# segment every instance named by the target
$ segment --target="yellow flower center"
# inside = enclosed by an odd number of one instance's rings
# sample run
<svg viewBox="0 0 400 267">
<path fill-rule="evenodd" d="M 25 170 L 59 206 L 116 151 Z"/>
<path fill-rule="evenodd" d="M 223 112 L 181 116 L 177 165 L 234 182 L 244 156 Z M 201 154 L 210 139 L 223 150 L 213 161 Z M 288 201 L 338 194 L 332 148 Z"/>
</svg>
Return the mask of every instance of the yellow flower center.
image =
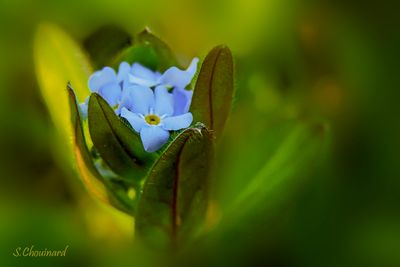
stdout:
<svg viewBox="0 0 400 267">
<path fill-rule="evenodd" d="M 153 125 L 158 125 L 160 123 L 160 119 L 157 115 L 151 114 L 146 116 L 145 115 L 145 119 L 148 124 Z"/>
</svg>

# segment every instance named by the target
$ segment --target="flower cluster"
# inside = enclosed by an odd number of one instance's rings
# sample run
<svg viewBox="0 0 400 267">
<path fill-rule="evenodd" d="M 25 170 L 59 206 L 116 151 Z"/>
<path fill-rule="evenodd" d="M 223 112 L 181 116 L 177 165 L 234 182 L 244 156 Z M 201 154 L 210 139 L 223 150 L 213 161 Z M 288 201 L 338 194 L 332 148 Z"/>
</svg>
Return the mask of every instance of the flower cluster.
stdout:
<svg viewBox="0 0 400 267">
<path fill-rule="evenodd" d="M 137 63 L 131 65 L 126 62 L 121 62 L 117 73 L 111 67 L 105 67 L 91 75 L 88 82 L 89 89 L 101 95 L 116 112 L 120 116 L 126 119 L 140 136 L 145 150 L 149 152 L 153 152 L 161 148 L 169 139 L 169 131 L 173 131 L 183 129 L 189 127 L 193 119 L 192 115 L 189 111 L 192 95 L 192 91 L 184 89 L 192 81 L 197 69 L 198 59 L 194 58 L 189 67 L 185 70 L 181 70 L 175 67 L 168 68 L 163 74 L 151 70 Z M 83 116 L 87 118 L 88 98 L 86 101 L 80 105 Z"/>
</svg>

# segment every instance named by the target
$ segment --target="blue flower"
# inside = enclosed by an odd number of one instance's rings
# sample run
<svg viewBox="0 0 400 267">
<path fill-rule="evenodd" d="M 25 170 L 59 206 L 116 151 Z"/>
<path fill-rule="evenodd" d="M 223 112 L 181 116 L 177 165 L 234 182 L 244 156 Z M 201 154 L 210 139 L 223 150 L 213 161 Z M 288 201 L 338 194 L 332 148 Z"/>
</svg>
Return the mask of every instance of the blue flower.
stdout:
<svg viewBox="0 0 400 267">
<path fill-rule="evenodd" d="M 95 92 L 102 96 L 115 111 L 119 116 L 126 118 L 135 131 L 139 133 L 145 150 L 149 152 L 153 152 L 161 148 L 169 139 L 169 131 L 174 131 L 189 127 L 192 122 L 193 117 L 189 110 L 193 92 L 184 88 L 192 81 L 197 69 L 198 59 L 194 58 L 189 67 L 185 70 L 181 70 L 176 67 L 172 67 L 168 69 L 162 74 L 151 70 L 137 63 L 130 65 L 126 62 L 122 62 L 117 73 L 111 67 L 105 67 L 101 70 L 97 71 L 90 76 L 88 83 L 91 92 Z M 89 96 L 85 102 L 80 105 L 84 119 L 87 117 L 88 102 Z M 172 88 L 172 92 L 167 91 Z"/>
<path fill-rule="evenodd" d="M 119 104 L 122 99 L 123 93 L 123 89 L 128 83 L 128 75 L 130 71 L 130 67 L 128 63 L 122 62 L 119 67 L 118 73 L 114 72 L 116 71 L 110 67 L 105 67 L 101 70 L 97 71 L 91 75 L 88 81 L 88 85 L 91 92 L 95 92 L 102 96 L 108 103 L 112 107 L 116 108 Z M 88 102 L 88 98 L 80 105 L 82 113 L 85 118 L 87 117 Z"/>
<path fill-rule="evenodd" d="M 148 152 L 153 152 L 161 148 L 169 139 L 169 131 L 174 131 L 189 127 L 193 119 L 192 113 L 188 112 L 177 115 L 175 115 L 174 104 L 174 97 L 172 93 L 169 93 L 167 88 L 163 85 L 159 85 L 153 90 L 148 87 L 138 85 L 134 85 L 126 88 L 127 93 L 121 104 L 121 116 L 129 122 L 135 131 L 139 133 L 145 150 Z"/>
</svg>

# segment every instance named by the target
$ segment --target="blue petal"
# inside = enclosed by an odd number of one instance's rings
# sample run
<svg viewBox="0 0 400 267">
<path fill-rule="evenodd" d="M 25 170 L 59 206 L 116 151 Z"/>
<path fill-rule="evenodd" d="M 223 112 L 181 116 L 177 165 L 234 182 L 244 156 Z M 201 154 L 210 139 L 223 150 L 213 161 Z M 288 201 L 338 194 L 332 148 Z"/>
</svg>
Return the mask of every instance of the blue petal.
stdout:
<svg viewBox="0 0 400 267">
<path fill-rule="evenodd" d="M 172 91 L 173 96 L 174 106 L 174 115 L 178 115 L 186 113 L 189 111 L 190 106 L 193 94 L 193 91 L 179 88 L 174 88 L 173 93 Z"/>
<path fill-rule="evenodd" d="M 119 66 L 119 68 L 117 76 L 118 81 L 121 82 L 128 80 L 128 76 L 131 70 L 131 66 L 126 62 L 121 62 Z"/>
<path fill-rule="evenodd" d="M 129 74 L 129 81 L 132 85 L 133 84 L 142 86 L 151 87 L 155 86 L 157 83 L 157 81 L 144 79 L 133 75 L 131 74 Z"/>
<path fill-rule="evenodd" d="M 130 73 L 129 75 L 128 73 L 128 75 L 125 80 L 124 80 L 120 83 L 122 87 L 122 90 L 125 91 L 126 89 L 127 88 L 132 86 L 136 84 L 132 84 L 129 80 Z"/>
<path fill-rule="evenodd" d="M 129 88 L 123 88 L 121 96 L 121 100 L 119 105 L 116 111 L 116 114 L 119 115 L 120 115 L 122 108 L 127 108 L 125 109 L 131 110 L 133 106 L 132 103 L 131 98 L 129 92 Z"/>
<path fill-rule="evenodd" d="M 130 93 L 130 89 L 129 87 L 125 87 L 123 86 L 122 88 L 121 99 L 120 103 L 116 111 L 116 114 L 119 115 L 123 107 L 128 108 L 126 109 L 131 110 L 133 105 L 132 104 Z M 130 86 L 132 86 L 131 84 Z"/>
<path fill-rule="evenodd" d="M 135 76 L 145 79 L 150 80 L 154 80 L 156 77 L 156 73 L 151 70 L 145 67 L 138 63 L 134 63 L 132 66 L 132 74 Z"/>
<path fill-rule="evenodd" d="M 158 126 L 149 126 L 147 125 L 141 129 L 140 134 L 141 138 L 144 148 L 147 152 L 153 152 L 161 148 L 168 140 L 169 136 L 169 132 L 165 130 Z"/>
<path fill-rule="evenodd" d="M 142 86 L 134 85 L 129 87 L 128 87 L 124 93 L 124 98 L 121 102 L 121 109 L 123 105 L 124 106 L 131 111 L 135 113 L 139 113 L 143 115 L 149 114 L 154 108 L 154 93 L 150 88 Z"/>
<path fill-rule="evenodd" d="M 113 107 L 118 104 L 121 98 L 122 92 L 121 87 L 117 84 L 108 84 L 106 85 L 101 87 L 98 92 L 109 104 L 112 108 Z"/>
<path fill-rule="evenodd" d="M 129 76 L 129 82 L 135 84 L 144 86 L 151 87 L 156 85 L 159 77 L 161 76 L 158 72 L 154 72 L 151 70 L 143 66 L 138 63 L 134 63 L 132 66 L 131 73 Z"/>
<path fill-rule="evenodd" d="M 122 108 L 121 113 L 121 117 L 122 117 L 128 120 L 128 121 L 131 125 L 135 131 L 139 133 L 143 127 L 144 125 L 145 127 L 146 123 L 143 117 L 135 113 L 131 112 L 125 108 Z"/>
<path fill-rule="evenodd" d="M 173 97 L 171 93 L 169 93 L 166 87 L 161 85 L 156 87 L 154 92 L 155 96 L 155 103 L 154 110 L 157 115 L 161 116 L 165 115 L 170 116 L 172 115 L 174 111 L 173 106 Z"/>
<path fill-rule="evenodd" d="M 113 69 L 109 67 L 104 67 L 101 71 L 97 71 L 91 75 L 88 81 L 88 85 L 90 90 L 93 92 L 98 92 L 101 87 L 110 83 L 116 83 L 118 82 L 116 73 L 115 73 L 114 69 Z"/>
<path fill-rule="evenodd" d="M 190 83 L 194 76 L 196 72 L 199 59 L 198 58 L 194 58 L 191 63 L 187 70 L 181 70 L 175 67 L 172 67 L 165 71 L 165 72 L 160 78 L 159 82 L 162 84 L 171 86 L 175 87 L 184 88 Z"/>
<path fill-rule="evenodd" d="M 193 120 L 193 117 L 191 113 L 189 113 L 191 112 L 180 115 L 171 117 L 168 117 L 162 120 L 162 125 L 163 129 L 168 130 L 178 130 L 189 127 Z"/>
</svg>

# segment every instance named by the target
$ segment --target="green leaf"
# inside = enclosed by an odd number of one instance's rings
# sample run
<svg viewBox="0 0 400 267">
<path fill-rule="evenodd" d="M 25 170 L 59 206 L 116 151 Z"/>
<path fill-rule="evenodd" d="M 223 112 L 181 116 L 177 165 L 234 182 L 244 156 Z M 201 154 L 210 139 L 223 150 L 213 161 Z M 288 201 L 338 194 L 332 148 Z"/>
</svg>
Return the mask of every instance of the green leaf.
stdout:
<svg viewBox="0 0 400 267">
<path fill-rule="evenodd" d="M 88 77 L 93 72 L 89 62 L 77 43 L 58 27 L 52 24 L 45 23 L 39 26 L 36 33 L 34 43 L 34 56 L 36 72 L 42 95 L 44 99 L 52 119 L 65 144 L 67 144 L 70 151 L 67 155 L 72 155 L 72 128 L 70 123 L 70 119 L 68 99 L 68 94 L 64 87 L 68 80 L 74 85 L 79 102 L 83 102 L 90 92 L 87 86 Z"/>
<path fill-rule="evenodd" d="M 163 72 L 170 67 L 177 65 L 176 59 L 167 44 L 154 35 L 147 29 L 146 29 L 134 37 L 133 46 L 128 48 L 119 55 L 115 60 L 113 65 L 116 66 L 122 61 L 126 61 L 131 64 L 137 62 L 155 71 Z"/>
<path fill-rule="evenodd" d="M 95 67 L 99 69 L 105 66 L 109 66 L 114 58 L 124 49 L 131 46 L 132 42 L 130 35 L 122 29 L 116 26 L 111 25 L 107 25 L 100 28 L 93 33 L 85 39 L 83 44 L 85 48 L 88 52 L 92 62 Z"/>
<path fill-rule="evenodd" d="M 69 99 L 71 114 L 71 121 L 73 128 L 73 139 L 74 151 L 77 169 L 87 189 L 97 198 L 105 203 L 110 204 L 120 210 L 130 214 L 133 214 L 136 202 L 136 199 L 132 199 L 128 197 L 128 193 L 129 189 L 101 175 L 94 164 L 93 160 L 89 151 L 85 140 L 83 127 L 74 91 L 68 83 L 67 90 Z"/>
<path fill-rule="evenodd" d="M 88 116 L 89 130 L 94 146 L 102 158 L 111 169 L 122 178 L 133 185 L 137 185 L 146 174 L 149 167 L 154 162 L 155 154 L 149 153 L 145 151 L 138 135 L 132 130 L 116 115 L 114 111 L 100 95 L 93 93 L 90 97 L 88 111 Z"/>
<path fill-rule="evenodd" d="M 176 245 L 187 240 L 204 220 L 207 203 L 209 169 L 213 158 L 213 142 L 211 133 L 204 127 L 190 128 L 185 130 L 177 136 L 175 140 L 171 143 L 155 163 L 150 171 L 145 183 L 141 197 L 139 200 L 135 225 L 138 236 L 152 245 L 158 247 L 165 247 L 171 245 Z"/>
<path fill-rule="evenodd" d="M 194 122 L 199 122 L 204 123 L 207 127 L 215 132 L 215 136 L 219 137 L 223 130 L 226 121 L 230 112 L 232 103 L 234 90 L 233 81 L 233 61 L 231 52 L 227 46 L 217 46 L 209 52 L 202 64 L 195 87 L 191 105 L 191 111 L 194 117 Z"/>
<path fill-rule="evenodd" d="M 313 125 L 309 125 L 299 124 L 287 136 L 271 158 L 265 164 L 258 173 L 243 190 L 236 200 L 232 202 L 232 210 L 235 216 L 250 217 L 247 215 L 259 209 L 268 210 L 280 205 L 285 198 L 289 198 L 291 193 L 305 181 L 304 179 L 316 165 L 317 161 L 323 154 L 323 149 L 327 130 L 326 126 L 321 124 Z M 236 211 L 240 206 L 240 212 Z"/>
</svg>

